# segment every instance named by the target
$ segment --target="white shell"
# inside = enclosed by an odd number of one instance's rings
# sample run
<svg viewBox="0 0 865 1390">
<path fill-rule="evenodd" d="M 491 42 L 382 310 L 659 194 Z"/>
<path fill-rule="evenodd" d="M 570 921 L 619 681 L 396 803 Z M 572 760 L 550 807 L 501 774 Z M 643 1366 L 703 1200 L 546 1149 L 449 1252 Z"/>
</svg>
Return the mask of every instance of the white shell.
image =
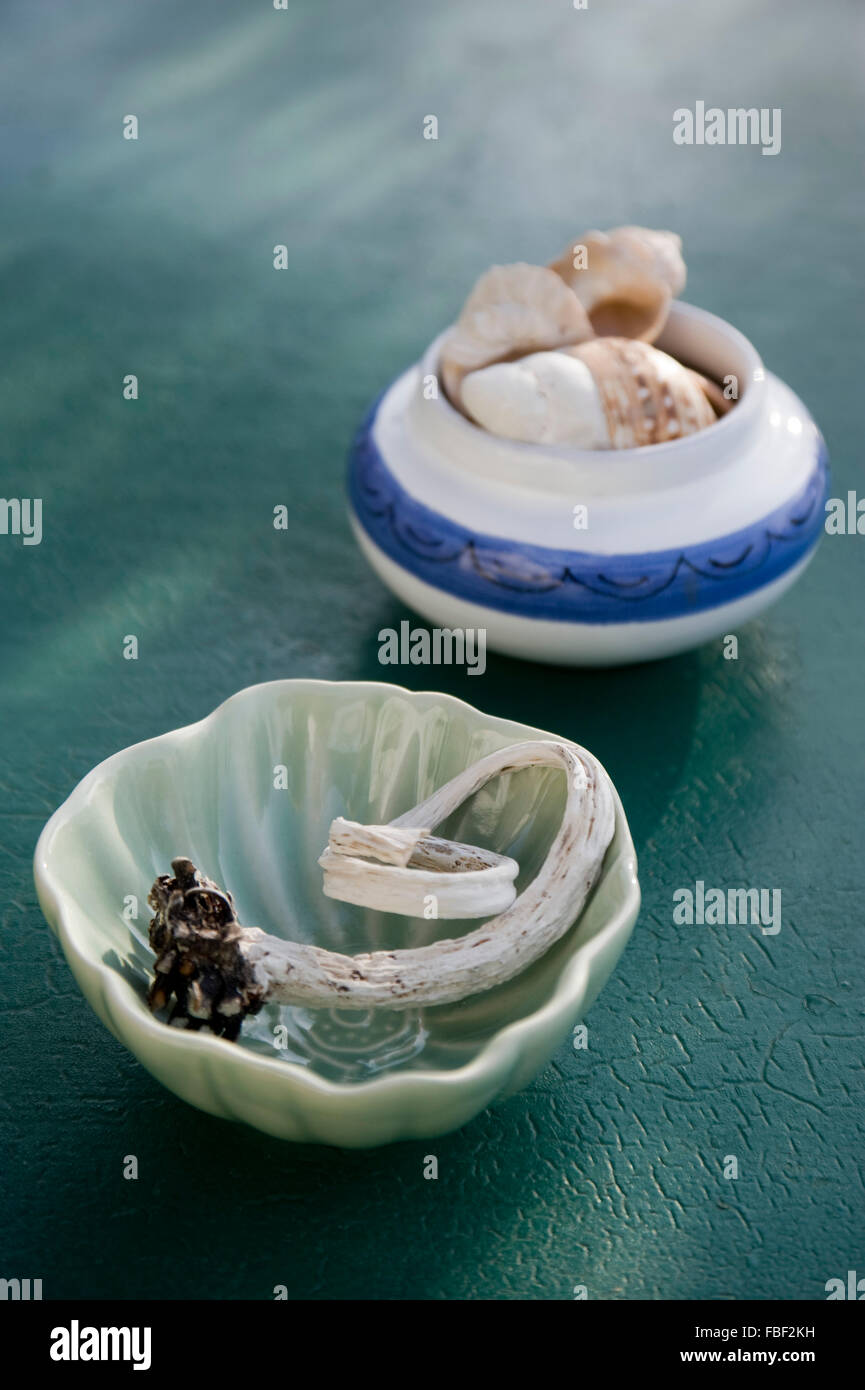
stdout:
<svg viewBox="0 0 865 1390">
<path fill-rule="evenodd" d="M 576 357 L 561 352 L 544 352 L 529 355 L 515 362 L 497 364 L 472 373 L 463 380 L 462 397 L 466 412 L 482 427 L 494 435 L 530 443 L 560 443 L 588 449 L 610 448 L 610 437 L 605 414 L 595 381 L 587 365 Z"/>
</svg>

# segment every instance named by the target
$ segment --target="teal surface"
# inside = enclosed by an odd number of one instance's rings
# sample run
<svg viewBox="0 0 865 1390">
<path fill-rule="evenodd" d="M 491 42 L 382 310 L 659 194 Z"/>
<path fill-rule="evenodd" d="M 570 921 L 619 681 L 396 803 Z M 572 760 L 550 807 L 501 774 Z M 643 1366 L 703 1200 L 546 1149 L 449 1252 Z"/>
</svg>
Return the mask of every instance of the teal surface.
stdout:
<svg viewBox="0 0 865 1390">
<path fill-rule="evenodd" d="M 580 1283 L 592 1298 L 824 1298 L 826 1281 L 862 1266 L 862 615 L 865 539 L 827 536 L 805 578 L 781 604 L 739 634 L 739 661 L 724 661 L 720 644 L 650 668 L 580 673 L 490 657 L 486 675 L 379 666 L 377 632 L 407 616 L 367 570 L 350 537 L 342 492 L 346 445 L 368 401 L 433 338 L 489 261 L 547 260 L 584 227 L 633 221 L 680 230 L 691 272 L 687 297 L 737 324 L 812 409 L 828 440 L 837 497 L 862 484 L 862 9 L 857 3 L 602 3 L 576 12 L 566 0 L 292 5 L 83 0 L 73 7 L 19 0 L 4 7 L 0 70 L 2 145 L 0 492 L 44 499 L 41 545 L 0 534 L 0 1018 L 2 1185 L 0 1276 L 43 1278 L 44 1296 L 269 1298 L 283 1284 L 292 1298 L 568 1299 Z M 162 1090 L 104 1030 L 83 1001 L 36 905 L 29 863 L 41 824 L 91 766 L 121 746 L 195 719 L 247 683 L 292 675 L 396 679 L 413 688 L 442 687 L 492 712 L 574 737 L 603 759 L 621 792 L 640 855 L 645 908 L 620 967 L 589 1016 L 588 1050 L 564 1049 L 531 1088 L 431 1147 L 409 1143 L 368 1154 L 294 1148 L 196 1112 Z M 782 108 L 783 150 L 674 146 L 672 111 L 695 103 Z M 674 925 L 673 892 L 695 884 L 780 889 L 783 929 Z M 121 120 L 139 115 L 140 140 L 122 140 Z M 140 399 L 121 399 L 125 374 L 139 375 Z M 439 116 L 439 141 L 421 139 L 426 114 Z M 289 270 L 272 269 L 275 244 L 288 245 Z M 123 1180 L 124 1155 L 138 1157 L 138 1181 Z M 139 637 L 138 661 L 122 659 L 126 635 Z M 289 507 L 289 530 L 272 528 L 276 505 Z M 439 1158 L 438 1180 L 423 1179 L 428 1152 Z M 725 1156 L 738 1157 L 739 1179 L 723 1178 Z"/>
</svg>

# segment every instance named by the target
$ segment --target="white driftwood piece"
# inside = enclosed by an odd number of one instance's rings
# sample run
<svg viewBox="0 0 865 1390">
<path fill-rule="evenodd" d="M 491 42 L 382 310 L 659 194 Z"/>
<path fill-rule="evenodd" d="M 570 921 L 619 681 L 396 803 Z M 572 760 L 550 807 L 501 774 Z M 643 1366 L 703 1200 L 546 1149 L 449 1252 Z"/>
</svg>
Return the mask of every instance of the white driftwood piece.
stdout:
<svg viewBox="0 0 865 1390">
<path fill-rule="evenodd" d="M 242 929 L 241 949 L 268 1001 L 286 1005 L 356 1009 L 380 1007 L 402 1010 L 453 1002 L 502 984 L 527 968 L 562 937 L 580 913 L 597 878 L 614 830 L 614 798 L 606 773 L 589 753 L 565 741 L 528 741 L 497 751 L 480 760 L 391 824 L 396 830 L 438 825 L 494 776 L 534 766 L 561 768 L 567 776 L 567 798 L 562 822 L 538 875 L 509 908 L 466 935 L 418 948 L 347 956 L 305 944 L 286 942 L 254 928 Z"/>
<path fill-rule="evenodd" d="M 323 890 L 326 896 L 357 905 L 412 917 L 431 916 L 447 920 L 486 917 L 506 910 L 516 898 L 514 881 L 520 868 L 515 859 L 432 836 L 426 830 L 384 826 L 364 826 L 338 817 L 331 825 L 329 844 L 318 861 L 324 872 Z"/>
</svg>

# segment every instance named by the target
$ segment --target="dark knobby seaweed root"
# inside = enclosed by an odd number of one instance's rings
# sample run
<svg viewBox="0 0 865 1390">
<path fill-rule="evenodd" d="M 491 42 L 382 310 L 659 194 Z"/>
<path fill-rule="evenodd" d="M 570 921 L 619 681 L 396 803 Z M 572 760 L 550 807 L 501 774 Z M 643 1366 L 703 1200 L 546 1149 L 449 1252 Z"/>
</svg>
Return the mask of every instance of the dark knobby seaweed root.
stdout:
<svg viewBox="0 0 865 1390">
<path fill-rule="evenodd" d="M 148 996 L 149 1007 L 156 1013 L 171 1007 L 168 1023 L 194 1030 L 205 1027 L 233 1042 L 238 1037 L 244 1019 L 262 1008 L 263 993 L 238 945 L 244 933 L 234 913 L 232 897 L 198 871 L 188 858 L 177 858 L 172 861 L 173 877 L 164 875 L 156 879 L 147 899 L 155 913 L 149 928 L 150 944 L 156 955 L 155 974 Z"/>
</svg>

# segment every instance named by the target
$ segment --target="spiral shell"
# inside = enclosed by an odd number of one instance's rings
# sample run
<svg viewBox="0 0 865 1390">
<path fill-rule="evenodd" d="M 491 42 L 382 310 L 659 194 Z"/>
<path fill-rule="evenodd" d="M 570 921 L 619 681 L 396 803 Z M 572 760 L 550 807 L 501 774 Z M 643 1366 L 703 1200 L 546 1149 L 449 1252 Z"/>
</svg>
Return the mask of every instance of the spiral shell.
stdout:
<svg viewBox="0 0 865 1390">
<path fill-rule="evenodd" d="M 691 434 L 715 422 L 716 416 L 697 376 L 669 355 L 643 341 L 608 337 L 568 350 L 588 367 L 596 384 L 606 418 L 611 448 L 620 449 L 667 442 Z"/>
<path fill-rule="evenodd" d="M 591 231 L 571 246 L 551 267 L 576 294 L 587 311 L 594 333 L 599 336 L 618 336 L 654 342 L 665 324 L 672 299 L 682 291 L 686 281 L 686 268 L 681 253 L 681 239 L 676 233 L 627 225 L 607 232 Z M 582 261 L 573 253 L 577 247 L 585 248 L 585 267 L 574 263 Z"/>
</svg>

